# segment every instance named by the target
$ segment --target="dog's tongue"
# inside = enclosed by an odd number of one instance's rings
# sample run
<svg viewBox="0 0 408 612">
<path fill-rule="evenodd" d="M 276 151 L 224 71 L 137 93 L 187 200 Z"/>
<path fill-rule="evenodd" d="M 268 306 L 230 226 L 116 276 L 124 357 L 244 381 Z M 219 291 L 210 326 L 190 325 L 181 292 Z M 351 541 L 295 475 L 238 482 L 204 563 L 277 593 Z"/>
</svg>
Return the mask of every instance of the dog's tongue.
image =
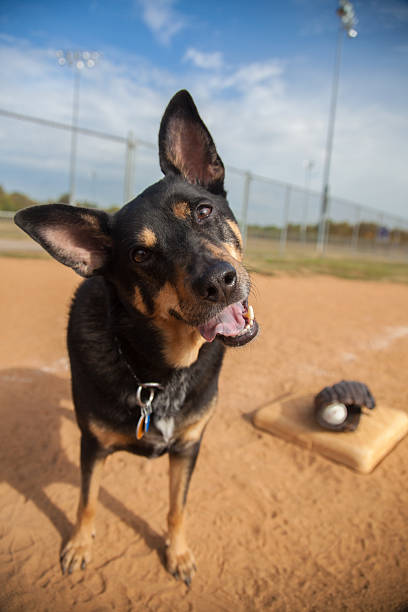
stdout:
<svg viewBox="0 0 408 612">
<path fill-rule="evenodd" d="M 244 306 L 240 301 L 229 306 L 204 325 L 198 327 L 201 334 L 207 341 L 212 342 L 217 334 L 220 334 L 226 336 L 236 336 L 240 331 L 244 329 L 246 323 L 242 313 L 244 312 Z"/>
</svg>

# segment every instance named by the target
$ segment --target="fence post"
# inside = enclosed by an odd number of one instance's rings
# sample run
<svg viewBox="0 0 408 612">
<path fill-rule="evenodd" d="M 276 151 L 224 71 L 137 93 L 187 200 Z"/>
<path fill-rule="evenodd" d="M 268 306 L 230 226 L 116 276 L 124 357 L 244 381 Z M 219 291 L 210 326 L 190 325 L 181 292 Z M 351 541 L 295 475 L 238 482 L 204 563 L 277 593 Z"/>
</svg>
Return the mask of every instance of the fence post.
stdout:
<svg viewBox="0 0 408 612">
<path fill-rule="evenodd" d="M 243 247 L 246 248 L 247 236 L 247 222 L 249 199 L 250 185 L 252 178 L 251 172 L 247 171 L 244 176 L 245 176 L 244 182 L 243 193 L 241 216 L 240 225 L 241 223 L 241 231 L 243 242 Z"/>
<path fill-rule="evenodd" d="M 379 245 L 382 247 L 384 246 L 384 242 L 382 236 L 382 230 L 384 221 L 384 217 L 383 213 L 379 212 L 376 216 L 376 230 L 373 245 L 373 250 L 375 251 L 378 249 Z"/>
<path fill-rule="evenodd" d="M 307 240 L 307 227 L 308 211 L 309 193 L 309 189 L 307 189 L 304 194 L 303 213 L 303 218 L 301 226 L 300 237 L 301 242 L 304 246 L 305 245 Z"/>
<path fill-rule="evenodd" d="M 287 230 L 288 224 L 290 203 L 291 189 L 290 185 L 287 185 L 286 187 L 284 203 L 283 218 L 283 226 L 281 232 L 280 239 L 279 254 L 282 255 L 285 253 L 287 242 Z"/>
<path fill-rule="evenodd" d="M 322 256 L 324 255 L 328 236 L 327 228 L 329 207 L 330 199 L 328 185 L 326 185 L 324 189 L 322 200 L 322 207 L 320 219 L 318 227 L 318 232 L 316 248 L 318 254 Z"/>
<path fill-rule="evenodd" d="M 326 253 L 327 248 L 329 243 L 330 229 L 330 218 L 326 219 L 325 232 L 324 237 L 323 254 Z"/>
<path fill-rule="evenodd" d="M 392 239 L 391 240 L 391 247 L 394 247 L 393 251 L 398 254 L 398 249 L 400 245 L 401 239 L 401 232 L 399 228 L 398 230 L 398 225 L 403 226 L 405 222 L 400 223 L 399 220 L 395 219 L 394 227 L 391 232 Z"/>
<path fill-rule="evenodd" d="M 355 217 L 356 215 L 355 223 L 353 228 L 351 246 L 354 251 L 357 251 L 358 245 L 359 234 L 361 217 L 361 208 L 358 206 L 356 206 L 355 211 Z"/>
<path fill-rule="evenodd" d="M 134 184 L 134 162 L 136 146 L 136 142 L 132 130 L 128 134 L 126 142 L 125 164 L 124 183 L 124 189 L 123 193 L 124 203 L 128 202 L 132 198 L 133 194 Z"/>
</svg>

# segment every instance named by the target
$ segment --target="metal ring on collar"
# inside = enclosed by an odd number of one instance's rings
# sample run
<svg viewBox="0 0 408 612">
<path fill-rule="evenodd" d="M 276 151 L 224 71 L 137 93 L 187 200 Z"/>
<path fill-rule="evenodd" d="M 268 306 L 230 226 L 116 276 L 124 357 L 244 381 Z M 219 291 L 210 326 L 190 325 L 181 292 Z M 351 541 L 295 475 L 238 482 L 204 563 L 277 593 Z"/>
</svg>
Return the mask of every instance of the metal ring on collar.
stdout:
<svg viewBox="0 0 408 612">
<path fill-rule="evenodd" d="M 163 387 L 158 383 L 142 383 L 138 385 L 136 397 L 137 403 L 141 408 L 148 408 L 152 403 L 154 399 L 155 395 L 157 389 L 161 389 Z M 142 397 L 142 393 L 145 389 L 149 391 L 149 396 L 145 401 Z"/>
</svg>

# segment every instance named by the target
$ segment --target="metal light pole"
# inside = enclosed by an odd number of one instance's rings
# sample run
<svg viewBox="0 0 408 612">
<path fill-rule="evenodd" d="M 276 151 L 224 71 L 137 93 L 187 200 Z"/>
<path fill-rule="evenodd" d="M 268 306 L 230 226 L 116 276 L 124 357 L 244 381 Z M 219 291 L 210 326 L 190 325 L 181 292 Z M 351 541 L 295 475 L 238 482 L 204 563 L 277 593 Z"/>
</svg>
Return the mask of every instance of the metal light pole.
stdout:
<svg viewBox="0 0 408 612">
<path fill-rule="evenodd" d="M 352 3 L 348 0 L 340 0 L 337 13 L 341 20 L 338 35 L 335 60 L 333 78 L 326 147 L 325 159 L 323 177 L 323 187 L 317 245 L 317 249 L 318 253 L 323 254 L 325 249 L 327 217 L 329 200 L 329 183 L 332 153 L 337 102 L 343 35 L 344 29 L 347 33 L 348 37 L 355 38 L 358 33 L 354 26 L 357 24 L 357 20 Z"/>
<path fill-rule="evenodd" d="M 60 50 L 56 53 L 58 60 L 58 65 L 63 66 L 68 65 L 74 69 L 73 103 L 71 139 L 70 160 L 69 202 L 70 205 L 74 205 L 76 164 L 77 136 L 79 109 L 80 76 L 82 68 L 93 68 L 100 56 L 100 53 L 95 51 L 76 51 L 68 50 L 66 51 Z"/>
</svg>

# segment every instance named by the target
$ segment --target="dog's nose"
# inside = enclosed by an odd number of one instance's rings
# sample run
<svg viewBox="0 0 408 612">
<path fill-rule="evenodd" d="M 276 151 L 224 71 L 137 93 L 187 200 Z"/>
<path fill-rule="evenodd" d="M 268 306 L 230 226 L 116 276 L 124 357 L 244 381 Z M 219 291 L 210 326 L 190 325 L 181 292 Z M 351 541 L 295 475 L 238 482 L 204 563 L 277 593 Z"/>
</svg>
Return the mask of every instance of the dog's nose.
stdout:
<svg viewBox="0 0 408 612">
<path fill-rule="evenodd" d="M 236 286 L 237 278 L 237 274 L 235 268 L 227 262 L 222 261 L 209 268 L 195 283 L 195 290 L 203 299 L 215 302 L 223 302 L 228 303 L 231 295 Z"/>
</svg>

